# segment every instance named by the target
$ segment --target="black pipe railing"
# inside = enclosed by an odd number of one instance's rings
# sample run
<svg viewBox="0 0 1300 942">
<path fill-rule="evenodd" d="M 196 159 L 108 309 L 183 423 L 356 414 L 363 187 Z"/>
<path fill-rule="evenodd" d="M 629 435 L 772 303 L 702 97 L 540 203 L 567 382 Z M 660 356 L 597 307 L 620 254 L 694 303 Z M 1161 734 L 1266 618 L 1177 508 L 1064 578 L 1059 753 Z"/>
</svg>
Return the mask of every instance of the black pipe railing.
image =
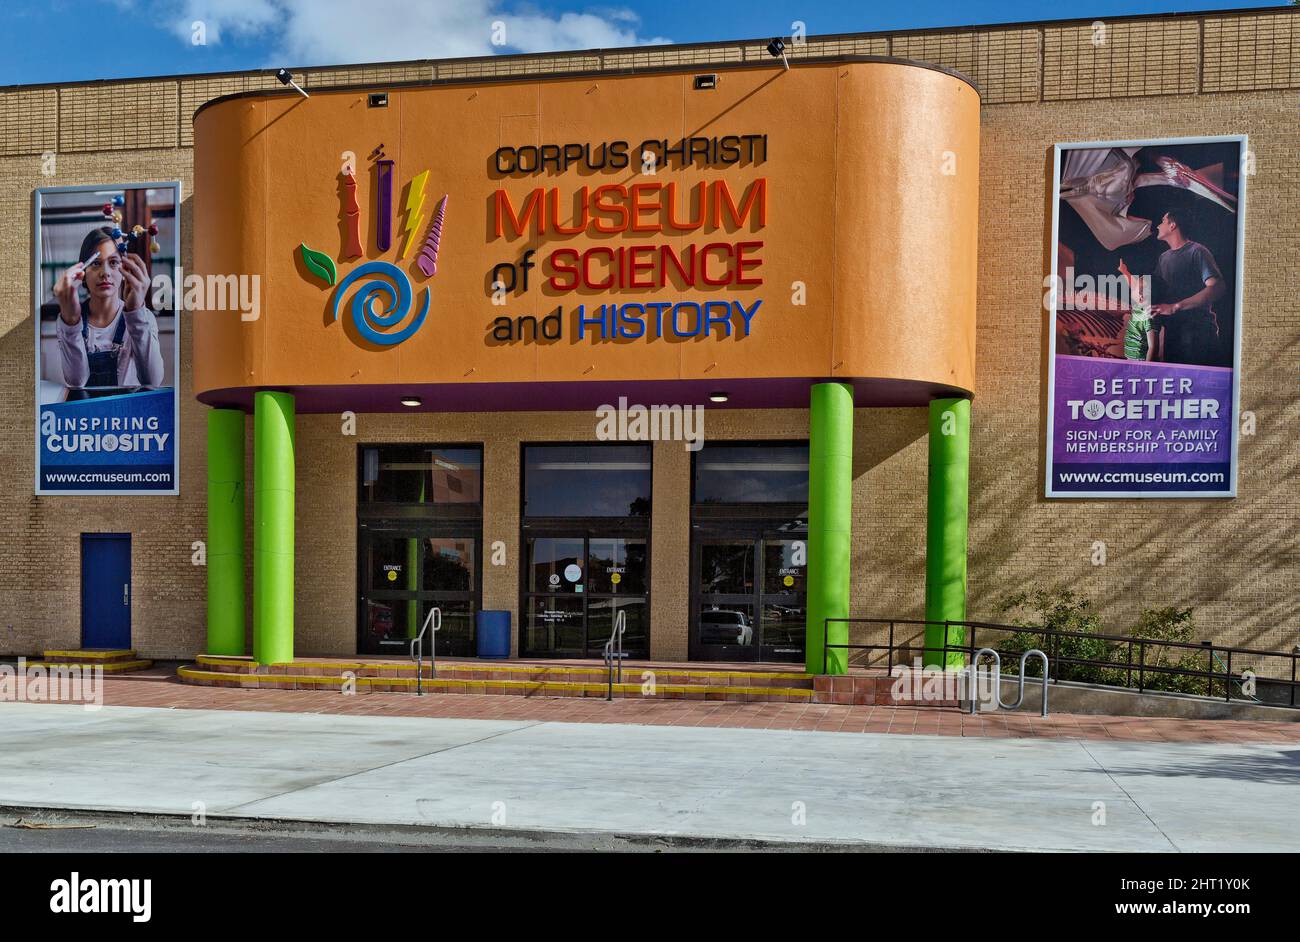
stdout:
<svg viewBox="0 0 1300 942">
<path fill-rule="evenodd" d="M 830 650 L 886 652 L 887 670 L 892 671 L 898 651 L 940 653 L 946 665 L 952 655 L 962 655 L 964 667 L 977 650 L 987 646 L 1003 655 L 1024 653 L 1019 649 L 988 643 L 989 631 L 1036 636 L 1053 665 L 1054 681 L 1070 678 L 1070 666 L 1125 674 L 1125 684 L 1091 681 L 1110 686 L 1133 688 L 1133 672 L 1137 668 L 1137 690 L 1160 689 L 1148 683 L 1148 675 L 1204 679 L 1206 696 L 1216 697 L 1215 688 L 1222 684 L 1224 701 L 1232 701 L 1234 685 L 1240 692 L 1246 679 L 1243 673 L 1233 671 L 1233 659 L 1283 658 L 1290 661 L 1290 679 L 1251 672 L 1255 680 L 1289 687 L 1286 706 L 1297 707 L 1297 663 L 1300 659 L 1300 646 L 1290 652 L 1271 651 L 1203 642 L 1184 642 L 986 622 L 948 620 L 943 622 L 912 619 L 856 618 L 826 618 L 822 627 L 827 638 L 830 624 L 860 624 L 888 626 L 887 644 L 823 644 L 823 673 L 827 672 Z M 944 631 L 942 647 L 896 643 L 896 626 L 927 627 L 942 625 Z M 1117 655 L 1123 650 L 1123 660 L 1078 657 L 1061 654 L 1062 642 L 1074 638 L 1103 643 L 1108 654 Z M 1155 663 L 1147 663 L 1150 651 L 1203 652 L 1207 657 L 1207 669 L 1160 663 L 1159 653 Z M 961 644 L 952 643 L 957 629 L 964 633 Z M 980 630 L 985 631 L 984 641 L 977 644 Z M 1134 664 L 1134 646 L 1138 655 Z"/>
</svg>

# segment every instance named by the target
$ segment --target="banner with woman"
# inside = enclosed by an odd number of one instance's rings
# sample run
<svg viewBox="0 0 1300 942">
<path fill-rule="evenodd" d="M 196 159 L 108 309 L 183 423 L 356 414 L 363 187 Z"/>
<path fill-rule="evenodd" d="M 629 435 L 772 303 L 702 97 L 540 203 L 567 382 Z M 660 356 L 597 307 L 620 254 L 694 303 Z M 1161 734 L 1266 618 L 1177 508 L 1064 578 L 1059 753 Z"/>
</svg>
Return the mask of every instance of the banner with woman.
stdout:
<svg viewBox="0 0 1300 942">
<path fill-rule="evenodd" d="M 36 454 L 36 494 L 178 494 L 177 438 L 179 331 L 174 289 L 154 295 L 155 278 L 174 286 L 179 250 L 179 183 L 43 188 L 34 193 L 35 230 Z"/>
</svg>

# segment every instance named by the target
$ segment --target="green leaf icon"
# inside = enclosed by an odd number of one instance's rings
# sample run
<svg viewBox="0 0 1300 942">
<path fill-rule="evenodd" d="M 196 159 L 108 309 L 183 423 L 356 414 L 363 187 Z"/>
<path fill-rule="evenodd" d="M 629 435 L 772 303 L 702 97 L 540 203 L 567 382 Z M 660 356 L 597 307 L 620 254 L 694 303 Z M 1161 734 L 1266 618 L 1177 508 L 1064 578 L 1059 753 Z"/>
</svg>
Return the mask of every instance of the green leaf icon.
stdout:
<svg viewBox="0 0 1300 942">
<path fill-rule="evenodd" d="M 325 281 L 328 285 L 332 286 L 336 283 L 337 273 L 335 264 L 329 256 L 323 253 L 312 250 L 303 243 L 300 246 L 300 251 L 304 264 L 310 272 Z"/>
</svg>

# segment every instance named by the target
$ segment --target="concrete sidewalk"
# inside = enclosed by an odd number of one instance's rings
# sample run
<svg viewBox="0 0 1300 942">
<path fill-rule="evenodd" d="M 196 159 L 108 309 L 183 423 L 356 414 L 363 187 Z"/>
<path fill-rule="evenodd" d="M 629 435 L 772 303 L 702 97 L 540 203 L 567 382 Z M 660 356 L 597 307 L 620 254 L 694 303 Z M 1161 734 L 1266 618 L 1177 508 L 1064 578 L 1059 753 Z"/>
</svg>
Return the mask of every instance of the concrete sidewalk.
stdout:
<svg viewBox="0 0 1300 942">
<path fill-rule="evenodd" d="M 191 815 L 199 802 L 209 816 L 261 817 L 334 822 L 719 837 L 802 842 L 861 842 L 933 848 L 1044 849 L 1135 851 L 1297 851 L 1300 846 L 1294 799 L 1300 780 L 1300 748 L 1293 745 L 1146 743 L 911 736 L 740 729 L 106 707 L 93 713 L 72 705 L 0 704 L 0 805 L 121 810 Z M 1106 824 L 1093 824 L 1102 802 Z"/>
</svg>

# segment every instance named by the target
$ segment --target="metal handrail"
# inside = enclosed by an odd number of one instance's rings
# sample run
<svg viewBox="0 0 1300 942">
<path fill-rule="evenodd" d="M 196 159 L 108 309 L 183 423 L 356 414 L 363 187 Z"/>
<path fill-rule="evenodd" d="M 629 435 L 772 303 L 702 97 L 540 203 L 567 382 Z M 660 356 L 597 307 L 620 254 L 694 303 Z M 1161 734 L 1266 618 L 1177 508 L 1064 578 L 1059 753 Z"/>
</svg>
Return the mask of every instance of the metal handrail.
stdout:
<svg viewBox="0 0 1300 942">
<path fill-rule="evenodd" d="M 1128 675 L 1128 684 L 1114 686 L 1146 690 L 1150 675 L 1178 676 L 1204 679 L 1209 686 L 1224 685 L 1223 700 L 1232 701 L 1234 685 L 1240 690 L 1241 676 L 1233 671 L 1233 660 L 1242 663 L 1241 658 L 1281 658 L 1290 661 L 1289 679 L 1275 675 L 1256 675 L 1271 683 L 1288 686 L 1289 695 L 1281 705 L 1296 707 L 1300 685 L 1300 645 L 1288 652 L 1202 643 L 1157 640 L 1130 636 L 973 621 L 871 618 L 828 618 L 824 620 L 824 631 L 833 623 L 888 625 L 890 632 L 889 645 L 824 643 L 823 648 L 823 674 L 827 671 L 829 652 L 833 649 L 852 651 L 888 651 L 891 665 L 897 648 L 915 651 L 917 646 L 909 642 L 896 646 L 893 636 L 895 626 L 944 627 L 943 646 L 925 644 L 919 648 L 924 654 L 939 653 L 946 659 L 948 655 L 970 656 L 979 649 L 974 640 L 977 632 L 986 638 L 988 630 L 1036 635 L 1044 641 L 1043 647 L 1055 653 L 1050 659 L 1057 664 L 1058 677 L 1052 682 L 1060 682 L 1064 666 L 1108 668 Z M 1210 670 L 1147 662 L 1147 652 L 1169 648 L 1210 653 Z M 1073 657 L 1060 653 L 1061 639 L 1077 638 L 1114 643 L 1108 653 L 1117 656 L 1119 660 Z M 949 643 L 950 631 L 966 633 L 965 643 Z M 1227 655 L 1226 666 L 1218 657 L 1218 652 Z M 1213 670 L 1216 661 L 1224 670 Z"/>
<path fill-rule="evenodd" d="M 1184 642 L 1153 639 L 1141 639 L 1135 636 L 1074 631 L 1036 627 L 1031 625 L 1012 625 L 979 621 L 869 618 L 826 618 L 825 623 L 865 623 L 928 626 L 950 626 L 954 628 L 976 628 L 995 629 L 1013 632 L 1023 632 L 1055 637 L 1075 637 L 1087 639 L 1126 642 L 1144 641 L 1148 644 L 1202 651 L 1209 647 L 1205 642 Z M 1291 658 L 1297 653 L 1261 650 L 1243 647 L 1216 644 L 1212 646 L 1215 651 L 1232 651 L 1237 654 Z M 959 650 L 970 653 L 968 646 L 954 646 L 954 651 Z M 828 645 L 837 648 L 867 646 L 843 645 Z"/>
<path fill-rule="evenodd" d="M 422 675 L 423 643 L 425 635 L 432 623 L 435 638 L 431 641 L 430 648 L 431 679 L 436 679 L 436 633 L 441 627 L 442 620 L 440 608 L 435 606 L 431 608 L 416 638 L 411 640 L 411 658 L 416 661 L 417 671 L 417 695 L 422 697 Z"/>
<path fill-rule="evenodd" d="M 1214 663 L 1225 669 L 1225 675 L 1231 678 L 1231 664 L 1232 652 L 1228 651 L 1228 662 L 1227 664 L 1216 654 L 1211 649 L 1211 657 Z M 1263 702 L 1259 698 L 1245 693 L 1241 681 L 1230 681 L 1235 684 L 1242 699 L 1257 703 Z"/>
<path fill-rule="evenodd" d="M 617 643 L 618 683 L 622 684 L 622 670 L 623 648 L 622 641 L 626 626 L 626 612 L 621 610 L 616 613 L 610 638 L 605 642 L 603 654 L 607 669 L 607 701 L 612 701 L 612 690 L 614 679 L 615 646 Z"/>
<path fill-rule="evenodd" d="M 1041 715 L 1045 718 L 1048 714 L 1049 664 L 1047 656 L 1041 649 L 1030 649 L 1021 655 L 1019 665 L 1019 682 L 1017 700 L 1012 704 L 1003 703 L 1000 696 L 1000 680 L 1001 656 L 995 649 L 984 647 L 975 652 L 968 668 L 970 701 L 970 716 L 976 713 L 978 699 L 978 660 L 986 654 L 992 655 L 995 663 L 992 676 L 994 697 L 999 709 L 1017 710 L 1022 704 L 1025 694 L 1025 664 L 1028 658 L 1035 655 L 1042 659 L 1043 671 Z"/>
</svg>

